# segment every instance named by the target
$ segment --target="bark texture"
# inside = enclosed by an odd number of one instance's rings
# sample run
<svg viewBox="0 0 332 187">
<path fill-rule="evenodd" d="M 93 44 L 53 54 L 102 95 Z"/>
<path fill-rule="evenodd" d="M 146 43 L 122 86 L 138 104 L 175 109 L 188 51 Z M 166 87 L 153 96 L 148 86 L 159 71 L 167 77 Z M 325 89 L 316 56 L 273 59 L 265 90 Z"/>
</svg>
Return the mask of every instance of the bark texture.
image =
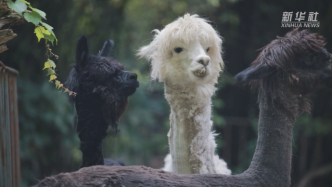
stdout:
<svg viewBox="0 0 332 187">
<path fill-rule="evenodd" d="M 10 10 L 7 5 L 6 2 L 2 2 L 4 3 L 0 3 L 0 29 L 5 25 L 7 24 L 14 25 L 25 23 L 24 19 L 21 16 L 15 12 Z M 0 53 L 4 52 L 4 51 L 8 50 L 8 49 L 5 43 L 10 40 L 17 36 L 12 30 L 13 29 L 2 29 L 4 30 L 0 30 Z"/>
</svg>

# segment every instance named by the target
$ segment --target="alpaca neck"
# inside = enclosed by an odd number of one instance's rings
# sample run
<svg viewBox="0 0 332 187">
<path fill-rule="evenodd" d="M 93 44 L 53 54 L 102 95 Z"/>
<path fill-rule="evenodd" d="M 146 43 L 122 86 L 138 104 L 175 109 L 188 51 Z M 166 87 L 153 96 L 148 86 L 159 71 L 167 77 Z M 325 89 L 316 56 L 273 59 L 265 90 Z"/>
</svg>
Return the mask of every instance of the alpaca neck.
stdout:
<svg viewBox="0 0 332 187">
<path fill-rule="evenodd" d="M 77 95 L 75 101 L 75 105 L 78 117 L 77 130 L 78 136 L 81 142 L 80 147 L 81 152 L 82 150 L 82 163 L 81 167 L 86 167 L 94 165 L 104 165 L 104 161 L 102 151 L 102 141 L 105 137 L 108 126 L 102 114 L 101 106 L 102 102 L 98 97 L 92 94 L 88 93 L 82 93 Z"/>
<path fill-rule="evenodd" d="M 207 140 L 211 130 L 212 123 L 210 122 L 211 114 L 211 97 L 198 97 L 196 89 L 192 89 L 170 86 L 165 83 L 165 95 L 171 107 L 170 122 L 170 130 L 168 134 L 171 156 L 172 154 L 172 170 L 174 173 L 187 174 L 199 173 L 199 169 L 202 164 L 198 159 L 193 159 L 195 154 L 195 148 L 193 143 L 194 137 L 200 136 L 200 140 Z M 212 159 L 213 154 L 208 156 Z M 206 151 L 207 154 L 210 151 Z"/>
<path fill-rule="evenodd" d="M 297 116 L 293 116 L 291 117 L 283 112 L 282 108 L 274 103 L 274 104 L 267 102 L 267 97 L 261 93 L 259 103 L 260 111 L 259 115 L 258 132 L 258 137 L 256 149 L 254 154 L 253 159 L 249 168 L 244 174 L 251 174 L 259 178 L 264 179 L 269 179 L 264 181 L 269 183 L 267 186 L 290 186 L 290 182 L 292 147 L 292 133 L 293 125 Z"/>
</svg>

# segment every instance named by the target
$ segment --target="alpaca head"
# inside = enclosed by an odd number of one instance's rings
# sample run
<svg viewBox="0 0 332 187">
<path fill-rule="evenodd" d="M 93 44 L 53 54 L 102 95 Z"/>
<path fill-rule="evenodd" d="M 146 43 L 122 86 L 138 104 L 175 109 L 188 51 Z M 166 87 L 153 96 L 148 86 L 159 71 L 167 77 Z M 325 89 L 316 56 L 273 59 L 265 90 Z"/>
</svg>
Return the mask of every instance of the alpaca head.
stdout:
<svg viewBox="0 0 332 187">
<path fill-rule="evenodd" d="M 332 56 L 325 48 L 325 42 L 324 38 L 316 33 L 311 33 L 307 30 L 301 30 L 295 29 L 282 37 L 278 37 L 269 44 L 264 47 L 256 59 L 252 64 L 252 66 L 236 75 L 236 79 L 241 82 L 249 83 L 254 88 L 258 88 L 260 92 L 267 96 L 269 102 L 284 107 L 285 111 L 295 116 L 304 112 L 310 113 L 310 96 L 319 88 L 323 86 L 332 87 L 331 81 L 332 75 L 331 66 L 332 68 Z"/>
<path fill-rule="evenodd" d="M 107 116 L 114 112 L 114 115 L 112 121 L 116 121 L 119 119 L 127 104 L 127 98 L 134 93 L 139 85 L 136 74 L 124 70 L 124 66 L 113 58 L 106 56 L 112 49 L 114 44 L 112 40 L 106 40 L 103 47 L 97 56 L 89 55 L 89 51 L 86 37 L 83 36 L 79 39 L 76 50 L 76 63 L 74 67 L 71 71 L 67 81 L 68 89 L 69 89 L 77 93 L 76 97 L 70 95 L 70 101 L 81 102 L 88 102 L 84 100 L 92 100 L 88 96 L 92 96 L 102 103 L 103 113 Z M 96 102 L 95 100 L 90 102 Z M 110 121 L 107 118 L 106 121 Z"/>
<path fill-rule="evenodd" d="M 148 45 L 141 48 L 138 53 L 139 57 L 144 57 L 150 61 L 152 66 L 151 76 L 152 80 L 157 80 L 175 85 L 196 86 L 205 86 L 208 84 L 214 85 L 217 81 L 218 76 L 224 65 L 221 55 L 221 45 L 222 41 L 220 37 L 210 24 L 208 24 L 207 20 L 200 18 L 196 15 L 191 15 L 187 14 L 167 25 L 162 31 L 154 30 L 155 34 L 153 41 Z"/>
</svg>

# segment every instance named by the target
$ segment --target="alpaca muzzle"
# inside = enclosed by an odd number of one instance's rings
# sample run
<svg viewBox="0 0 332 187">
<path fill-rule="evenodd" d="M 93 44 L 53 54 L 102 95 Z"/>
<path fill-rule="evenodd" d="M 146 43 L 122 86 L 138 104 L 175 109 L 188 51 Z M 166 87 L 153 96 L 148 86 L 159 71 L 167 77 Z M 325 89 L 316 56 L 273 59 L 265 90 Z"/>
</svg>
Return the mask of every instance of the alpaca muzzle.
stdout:
<svg viewBox="0 0 332 187">
<path fill-rule="evenodd" d="M 137 74 L 129 71 L 122 71 L 118 73 L 118 80 L 121 80 L 116 84 L 121 84 L 121 85 L 123 92 L 124 95 L 129 96 L 133 94 L 139 86 L 139 82 L 137 80 Z"/>
<path fill-rule="evenodd" d="M 196 70 L 193 72 L 196 76 L 202 78 L 206 76 L 207 75 L 207 71 L 206 67 L 203 67 L 203 68 Z"/>
</svg>

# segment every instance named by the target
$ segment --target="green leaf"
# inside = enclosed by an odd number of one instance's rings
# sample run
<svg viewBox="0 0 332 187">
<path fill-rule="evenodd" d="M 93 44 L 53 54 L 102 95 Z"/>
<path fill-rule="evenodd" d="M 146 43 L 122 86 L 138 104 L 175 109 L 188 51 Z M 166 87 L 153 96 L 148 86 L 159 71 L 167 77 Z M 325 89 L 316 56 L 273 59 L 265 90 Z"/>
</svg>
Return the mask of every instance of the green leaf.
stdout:
<svg viewBox="0 0 332 187">
<path fill-rule="evenodd" d="M 55 84 L 57 89 L 59 89 L 63 87 L 63 83 L 62 85 L 61 82 L 57 80 L 56 79 Z"/>
<path fill-rule="evenodd" d="M 51 34 L 51 33 L 42 26 L 39 26 L 35 28 L 35 32 L 38 39 L 38 43 L 42 37 L 43 38 L 44 38 L 50 41 L 52 44 L 53 46 L 53 43 L 56 38 L 52 35 Z"/>
<path fill-rule="evenodd" d="M 47 68 L 51 68 L 52 67 L 50 63 L 48 62 L 50 61 L 48 61 L 44 63 L 44 67 L 43 70 Z"/>
<path fill-rule="evenodd" d="M 43 33 L 44 34 L 51 35 L 51 33 L 43 27 L 42 31 Z"/>
<path fill-rule="evenodd" d="M 48 70 L 48 74 L 46 76 L 55 74 L 55 71 L 53 69 L 49 68 L 46 70 Z"/>
<path fill-rule="evenodd" d="M 51 34 L 55 36 L 54 32 L 52 31 L 53 29 L 53 27 L 49 25 L 44 22 L 41 22 L 41 23 Z"/>
<path fill-rule="evenodd" d="M 39 14 L 42 18 L 46 20 L 46 13 L 36 8 L 29 7 L 33 10 L 33 11 Z"/>
<path fill-rule="evenodd" d="M 55 61 L 53 61 L 50 59 L 48 59 L 48 61 L 51 66 L 51 67 L 56 68 L 56 66 L 54 62 Z"/>
<path fill-rule="evenodd" d="M 55 83 L 56 88 L 59 89 L 60 87 L 60 81 L 56 80 Z"/>
<path fill-rule="evenodd" d="M 58 41 L 53 31 L 52 32 L 53 28 L 53 27 L 49 25 L 44 22 L 41 22 L 41 23 L 54 37 L 57 45 Z"/>
<path fill-rule="evenodd" d="M 37 26 L 41 21 L 41 16 L 36 12 L 32 12 L 30 13 L 26 13 L 24 14 L 24 18 L 29 22 L 31 22 Z"/>
<path fill-rule="evenodd" d="M 37 26 L 39 27 L 36 27 L 34 32 L 36 35 L 38 39 L 38 43 L 42 37 L 43 39 L 44 37 L 43 31 L 44 32 L 45 32 L 45 28 L 41 26 Z"/>
<path fill-rule="evenodd" d="M 7 3 L 8 7 L 15 11 L 22 16 L 22 12 L 26 10 L 27 9 L 27 5 L 24 2 L 20 1 L 16 1 L 15 3 L 11 1 L 8 1 Z"/>
<path fill-rule="evenodd" d="M 45 39 L 49 40 L 52 44 L 52 46 L 55 39 L 53 35 L 51 35 L 43 33 Z"/>
<path fill-rule="evenodd" d="M 49 81 L 50 83 L 53 79 L 54 80 L 58 77 L 55 75 L 51 75 Z"/>
</svg>

